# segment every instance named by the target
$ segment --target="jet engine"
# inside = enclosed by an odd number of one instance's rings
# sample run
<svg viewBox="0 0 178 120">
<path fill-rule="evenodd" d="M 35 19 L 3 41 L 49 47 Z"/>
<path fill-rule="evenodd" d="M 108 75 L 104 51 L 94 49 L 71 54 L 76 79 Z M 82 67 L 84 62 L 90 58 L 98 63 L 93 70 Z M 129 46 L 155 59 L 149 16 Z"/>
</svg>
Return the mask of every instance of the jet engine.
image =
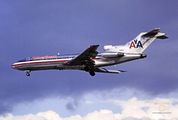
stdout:
<svg viewBox="0 0 178 120">
<path fill-rule="evenodd" d="M 111 45 L 105 45 L 104 47 L 104 51 L 106 51 L 110 50 L 113 46 Z"/>
<path fill-rule="evenodd" d="M 120 57 L 124 56 L 124 53 L 116 52 L 111 53 L 113 52 L 109 53 L 104 53 L 100 54 L 103 56 L 101 57 L 108 58 Z"/>
</svg>

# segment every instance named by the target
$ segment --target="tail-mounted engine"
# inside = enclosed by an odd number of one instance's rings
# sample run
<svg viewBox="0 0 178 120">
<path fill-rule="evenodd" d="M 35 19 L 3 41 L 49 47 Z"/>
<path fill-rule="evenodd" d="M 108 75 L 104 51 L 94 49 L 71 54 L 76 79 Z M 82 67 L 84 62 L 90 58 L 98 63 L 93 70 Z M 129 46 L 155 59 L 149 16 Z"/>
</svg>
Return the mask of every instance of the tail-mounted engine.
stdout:
<svg viewBox="0 0 178 120">
<path fill-rule="evenodd" d="M 120 57 L 124 56 L 124 53 L 118 52 L 112 52 L 108 53 L 104 53 L 100 54 L 103 56 L 101 57 L 108 58 Z"/>
</svg>

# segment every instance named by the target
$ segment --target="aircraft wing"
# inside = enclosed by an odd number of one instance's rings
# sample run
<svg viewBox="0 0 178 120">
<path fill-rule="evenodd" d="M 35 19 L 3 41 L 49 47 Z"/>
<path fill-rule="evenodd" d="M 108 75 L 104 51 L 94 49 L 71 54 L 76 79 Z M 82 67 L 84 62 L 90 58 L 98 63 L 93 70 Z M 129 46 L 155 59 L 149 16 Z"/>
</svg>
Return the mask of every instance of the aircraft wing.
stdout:
<svg viewBox="0 0 178 120">
<path fill-rule="evenodd" d="M 99 46 L 100 45 L 92 45 L 88 48 L 82 53 L 75 58 L 67 62 L 66 65 L 72 66 L 75 65 L 82 65 L 86 63 L 87 60 L 87 63 L 95 64 L 94 63 L 90 58 L 95 58 L 98 53 L 97 51 L 96 51 Z"/>
<path fill-rule="evenodd" d="M 126 72 L 127 71 L 119 70 L 109 70 L 105 68 L 95 68 L 94 71 L 97 72 L 107 73 L 111 73 L 118 74 L 122 72 Z"/>
</svg>

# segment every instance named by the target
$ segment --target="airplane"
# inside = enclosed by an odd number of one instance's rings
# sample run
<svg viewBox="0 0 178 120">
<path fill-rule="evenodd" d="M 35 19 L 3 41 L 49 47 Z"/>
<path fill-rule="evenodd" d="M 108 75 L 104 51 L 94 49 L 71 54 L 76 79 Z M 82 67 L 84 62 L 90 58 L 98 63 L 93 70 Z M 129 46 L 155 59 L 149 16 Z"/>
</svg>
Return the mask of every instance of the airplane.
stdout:
<svg viewBox="0 0 178 120">
<path fill-rule="evenodd" d="M 156 39 L 164 39 L 168 38 L 165 33 L 160 33 L 160 28 L 156 28 L 149 32 L 142 32 L 135 38 L 124 45 L 115 45 L 117 46 L 109 45 L 105 45 L 104 47 L 104 51 L 103 53 L 99 53 L 96 49 L 100 46 L 98 45 L 92 45 L 88 47 L 85 51 L 80 54 L 69 54 L 63 55 L 61 54 L 57 55 L 41 56 L 37 56 L 29 57 L 22 59 L 15 63 L 11 65 L 12 68 L 18 70 L 25 71 L 27 76 L 30 76 L 30 72 L 32 71 L 41 70 L 82 70 L 88 72 L 91 76 L 95 76 L 95 72 L 108 73 L 113 73 L 117 74 L 126 71 L 120 70 L 111 70 L 101 67 L 114 65 L 134 60 L 141 59 L 147 57 L 147 55 L 142 52 Z"/>
</svg>

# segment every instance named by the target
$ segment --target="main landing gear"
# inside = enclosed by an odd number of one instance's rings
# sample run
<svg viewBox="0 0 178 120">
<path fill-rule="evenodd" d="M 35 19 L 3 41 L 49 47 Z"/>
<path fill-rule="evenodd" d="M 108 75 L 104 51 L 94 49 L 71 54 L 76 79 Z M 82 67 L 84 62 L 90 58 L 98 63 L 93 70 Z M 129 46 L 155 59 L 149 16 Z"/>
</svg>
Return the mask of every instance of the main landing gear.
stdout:
<svg viewBox="0 0 178 120">
<path fill-rule="evenodd" d="M 32 71 L 29 70 L 24 71 L 26 72 L 26 76 L 30 77 L 28 76 L 30 76 L 30 72 Z"/>
<path fill-rule="evenodd" d="M 87 66 L 83 69 L 87 72 L 90 72 L 88 73 L 92 76 L 95 76 L 95 74 L 94 70 Z"/>
<path fill-rule="evenodd" d="M 95 76 L 95 72 L 92 70 L 90 70 L 89 73 L 91 76 Z"/>
</svg>

